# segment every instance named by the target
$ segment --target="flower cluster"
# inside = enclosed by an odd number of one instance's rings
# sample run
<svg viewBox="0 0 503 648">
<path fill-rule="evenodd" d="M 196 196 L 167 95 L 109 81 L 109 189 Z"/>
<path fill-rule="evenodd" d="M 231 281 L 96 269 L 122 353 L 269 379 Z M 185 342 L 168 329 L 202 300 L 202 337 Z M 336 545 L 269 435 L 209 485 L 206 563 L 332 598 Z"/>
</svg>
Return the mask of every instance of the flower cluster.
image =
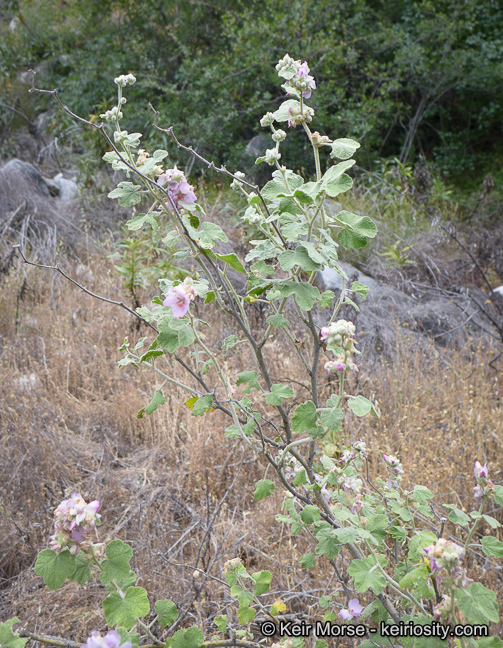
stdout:
<svg viewBox="0 0 503 648">
<path fill-rule="evenodd" d="M 391 455 L 384 455 L 383 453 L 383 458 L 386 464 L 386 467 L 388 472 L 389 480 L 386 486 L 390 488 L 394 486 L 398 486 L 401 480 L 401 476 L 404 472 L 402 465 L 398 457 Z"/>
<path fill-rule="evenodd" d="M 119 87 L 124 87 L 128 85 L 133 85 L 136 81 L 136 77 L 132 74 L 129 74 L 125 75 L 119 75 L 121 76 L 115 78 L 114 81 Z"/>
<path fill-rule="evenodd" d="M 100 502 L 96 500 L 87 504 L 80 494 L 73 493 L 70 499 L 62 501 L 55 511 L 55 527 L 54 532 L 49 539 L 49 547 L 58 554 L 65 548 L 69 548 L 70 553 L 75 556 L 80 550 L 97 555 L 102 552 L 103 544 L 92 544 L 90 540 L 99 521 L 100 516 L 97 512 L 100 507 Z"/>
<path fill-rule="evenodd" d="M 344 608 L 340 610 L 338 616 L 342 619 L 350 621 L 354 618 L 358 618 L 364 609 L 362 605 L 360 605 L 358 599 L 354 598 L 348 602 L 348 609 Z"/>
<path fill-rule="evenodd" d="M 188 311 L 190 307 L 190 303 L 195 300 L 198 295 L 196 290 L 192 284 L 192 279 L 188 277 L 181 284 L 169 288 L 167 295 L 163 303 L 164 306 L 172 308 L 173 317 L 180 318 L 184 316 Z"/>
<path fill-rule="evenodd" d="M 189 184 L 183 172 L 176 167 L 176 164 L 173 169 L 169 169 L 158 177 L 157 182 L 159 186 L 167 189 L 173 203 L 167 199 L 167 206 L 169 210 L 178 209 L 181 203 L 186 205 L 195 203 L 197 199 L 194 192 L 194 187 Z"/>
<path fill-rule="evenodd" d="M 102 637 L 98 631 L 93 631 L 85 644 L 82 645 L 81 648 L 132 648 L 132 644 L 130 641 L 121 644 L 122 639 L 118 632 L 112 630 Z"/>
<path fill-rule="evenodd" d="M 113 108 L 100 115 L 101 118 L 104 119 L 109 122 L 116 122 L 123 118 L 123 114 L 120 110 L 118 106 L 114 106 Z"/>
<path fill-rule="evenodd" d="M 474 476 L 477 481 L 477 485 L 473 488 L 474 496 L 475 500 L 481 500 L 485 495 L 489 495 L 494 488 L 494 484 L 488 477 L 488 469 L 486 465 L 481 465 L 479 461 L 476 461 L 474 468 Z"/>
<path fill-rule="evenodd" d="M 459 566 L 464 557 L 465 553 L 464 548 L 451 541 L 441 538 L 435 543 L 422 549 L 426 553 L 429 560 L 431 569 L 437 571 L 444 569 L 450 573 L 457 567 Z"/>
<path fill-rule="evenodd" d="M 439 576 L 443 569 L 446 571 L 453 585 L 465 588 L 472 580 L 467 577 L 465 569 L 460 565 L 465 556 L 465 552 L 464 548 L 449 540 L 440 538 L 437 542 L 422 549 L 427 555 L 431 570 Z"/>
<path fill-rule="evenodd" d="M 307 100 L 311 97 L 312 91 L 316 89 L 316 84 L 314 78 L 309 74 L 310 72 L 307 62 L 301 63 L 301 60 L 295 60 L 286 54 L 284 58 L 280 60 L 276 66 L 277 71 L 279 76 L 288 80 L 283 87 L 288 91 L 294 91 L 294 94 L 300 95 Z"/>
<path fill-rule="evenodd" d="M 302 110 L 300 104 L 288 107 L 288 113 L 289 117 L 288 122 L 288 126 L 295 128 L 296 126 L 304 123 L 308 124 L 312 121 L 314 114 L 314 110 L 306 105 Z"/>
<path fill-rule="evenodd" d="M 355 347 L 356 340 L 353 337 L 356 331 L 355 327 L 353 323 L 345 320 L 340 320 L 331 324 L 327 327 L 322 327 L 320 333 L 320 341 L 325 344 L 328 348 L 334 352 L 335 358 L 326 362 L 324 367 L 328 374 L 334 374 L 348 370 L 358 371 L 357 366 L 353 360 L 352 355 L 361 353 Z"/>
</svg>

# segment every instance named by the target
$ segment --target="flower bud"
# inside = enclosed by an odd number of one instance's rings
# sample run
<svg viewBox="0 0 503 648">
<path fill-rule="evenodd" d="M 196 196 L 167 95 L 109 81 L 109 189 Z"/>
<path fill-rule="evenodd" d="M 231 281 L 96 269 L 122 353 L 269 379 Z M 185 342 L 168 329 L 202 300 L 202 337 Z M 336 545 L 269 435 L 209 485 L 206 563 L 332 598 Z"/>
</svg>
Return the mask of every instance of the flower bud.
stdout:
<svg viewBox="0 0 503 648">
<path fill-rule="evenodd" d="M 272 135 L 272 139 L 276 142 L 280 142 L 286 139 L 286 132 L 280 129 L 277 129 Z"/>
<path fill-rule="evenodd" d="M 281 154 L 279 152 L 275 147 L 274 149 L 270 149 L 266 150 L 265 157 L 265 162 L 273 167 L 277 161 L 281 158 Z"/>
<path fill-rule="evenodd" d="M 270 126 L 274 123 L 275 119 L 272 112 L 268 112 L 260 119 L 260 124 L 262 127 L 266 127 Z"/>
</svg>

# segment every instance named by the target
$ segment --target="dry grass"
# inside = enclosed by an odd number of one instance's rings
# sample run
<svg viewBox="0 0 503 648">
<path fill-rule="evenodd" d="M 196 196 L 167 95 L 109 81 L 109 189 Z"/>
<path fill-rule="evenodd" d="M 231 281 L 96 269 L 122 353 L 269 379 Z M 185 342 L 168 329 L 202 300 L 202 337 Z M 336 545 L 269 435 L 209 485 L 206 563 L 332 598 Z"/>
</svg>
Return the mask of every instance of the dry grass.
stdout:
<svg viewBox="0 0 503 648">
<path fill-rule="evenodd" d="M 101 537 L 119 537 L 134 546 L 134 566 L 152 598 L 172 598 L 181 609 L 190 608 L 185 621 L 214 629 L 210 621 L 230 599 L 226 587 L 213 578 L 196 597 L 192 575 L 196 559 L 204 569 L 215 559 L 211 574 L 221 579 L 224 560 L 239 555 L 251 570 L 270 568 L 274 572 L 273 595 L 281 593 L 291 613 L 306 613 L 313 596 L 331 593 L 329 564 L 325 561 L 313 572 L 303 570 L 296 559 L 311 548 L 303 536 L 292 537 L 274 518 L 283 496 L 279 488 L 273 496 L 256 504 L 252 496 L 255 481 L 263 477 L 265 462 L 257 461 L 247 449 L 224 437 L 223 430 L 228 424 L 219 412 L 195 419 L 183 404 L 184 397 L 175 389 L 167 392 L 167 403 L 150 417 L 138 420 L 136 414 L 160 384 L 149 372 L 117 368 L 118 349 L 127 333 L 132 341 L 140 336 L 124 311 L 94 300 L 50 272 L 24 267 L 4 278 L 0 300 L 2 396 L 0 403 L 0 578 L 0 619 L 18 615 L 32 629 L 83 641 L 91 630 L 105 627 L 100 607 L 103 587 L 90 583 L 82 588 L 72 583 L 50 593 L 31 569 L 38 551 L 46 545 L 54 506 L 72 490 L 103 502 Z M 452 503 L 471 511 L 474 459 L 489 462 L 494 482 L 502 482 L 500 457 L 503 438 L 502 386 L 487 365 L 492 350 L 476 344 L 459 351 L 419 350 L 402 338 L 393 366 L 382 360 L 366 370 L 364 360 L 357 388 L 378 398 L 382 413 L 381 420 L 347 420 L 343 434 L 350 440 L 365 439 L 370 447 L 369 477 L 384 476 L 381 452 L 399 453 L 410 481 L 424 484 L 438 494 L 438 503 Z M 113 298 L 120 293 L 120 282 L 105 259 L 92 257 L 80 272 L 88 288 Z M 273 363 L 273 375 L 299 379 L 298 367 L 273 344 L 267 352 Z M 229 325 L 215 316 L 207 335 L 214 344 L 231 333 Z M 483 582 L 503 592 L 499 572 L 485 572 Z M 236 352 L 228 358 L 230 370 L 247 368 L 242 356 Z M 483 575 L 484 561 L 471 556 L 472 574 Z M 211 534 L 205 538 L 209 520 L 216 514 Z M 177 366 L 170 366 L 171 375 L 182 377 Z M 22 300 L 19 290 L 26 276 Z"/>
</svg>

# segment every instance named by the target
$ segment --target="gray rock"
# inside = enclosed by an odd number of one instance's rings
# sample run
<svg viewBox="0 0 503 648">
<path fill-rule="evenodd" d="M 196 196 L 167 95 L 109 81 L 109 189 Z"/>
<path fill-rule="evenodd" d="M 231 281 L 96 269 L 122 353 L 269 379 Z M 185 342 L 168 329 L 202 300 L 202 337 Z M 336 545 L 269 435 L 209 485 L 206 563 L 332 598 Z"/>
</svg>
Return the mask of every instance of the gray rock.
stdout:
<svg viewBox="0 0 503 648">
<path fill-rule="evenodd" d="M 326 267 L 318 273 L 319 282 L 318 287 L 323 290 L 331 290 L 335 292 L 342 290 L 343 280 L 342 276 L 332 268 Z M 378 284 L 375 280 L 359 271 L 359 270 L 350 264 L 345 262 L 340 262 L 340 266 L 347 276 L 346 287 L 351 287 L 352 281 L 357 281 L 365 285 L 372 290 L 376 288 Z"/>
<path fill-rule="evenodd" d="M 64 178 L 61 172 L 54 177 L 53 181 L 59 188 L 59 200 L 64 203 L 71 202 L 79 198 L 80 192 L 77 184 L 74 180 L 70 179 Z"/>
</svg>

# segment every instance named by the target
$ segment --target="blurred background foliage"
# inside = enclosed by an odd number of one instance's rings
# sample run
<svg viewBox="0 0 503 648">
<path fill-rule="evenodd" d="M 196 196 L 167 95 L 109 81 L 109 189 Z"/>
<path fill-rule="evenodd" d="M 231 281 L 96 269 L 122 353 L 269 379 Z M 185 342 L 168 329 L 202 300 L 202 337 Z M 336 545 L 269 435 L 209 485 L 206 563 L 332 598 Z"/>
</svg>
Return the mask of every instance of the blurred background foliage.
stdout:
<svg viewBox="0 0 503 648">
<path fill-rule="evenodd" d="M 284 97 L 273 65 L 286 53 L 309 62 L 319 88 L 310 101 L 317 113 L 316 129 L 332 137 L 353 137 L 363 143 L 357 162 L 368 169 L 379 170 L 384 160 L 396 158 L 402 166 L 422 160 L 464 191 L 476 187 L 487 172 L 492 171 L 496 182 L 503 179 L 503 12 L 500 3 L 494 0 L 300 0 L 141 0 L 4 0 L 0 6 L 0 102 L 20 110 L 32 119 L 45 109 L 43 98 L 27 94 L 26 70 L 36 68 L 39 87 L 60 89 L 63 101 L 81 116 L 97 116 L 115 100 L 112 77 L 133 71 L 139 81 L 127 93 L 136 110 L 125 113 L 127 128 L 143 132 L 151 145 L 167 145 L 153 127 L 149 100 L 160 113 L 161 126 L 175 125 L 178 138 L 217 161 L 239 168 L 251 163 L 245 148 L 261 130 L 257 120 L 268 110 L 275 110 Z M 303 138 L 289 138 L 284 157 L 293 168 L 311 172 Z M 51 131 L 61 135 L 71 123 L 55 111 Z M 0 122 L 13 119 L 13 113 L 0 108 Z"/>
</svg>

